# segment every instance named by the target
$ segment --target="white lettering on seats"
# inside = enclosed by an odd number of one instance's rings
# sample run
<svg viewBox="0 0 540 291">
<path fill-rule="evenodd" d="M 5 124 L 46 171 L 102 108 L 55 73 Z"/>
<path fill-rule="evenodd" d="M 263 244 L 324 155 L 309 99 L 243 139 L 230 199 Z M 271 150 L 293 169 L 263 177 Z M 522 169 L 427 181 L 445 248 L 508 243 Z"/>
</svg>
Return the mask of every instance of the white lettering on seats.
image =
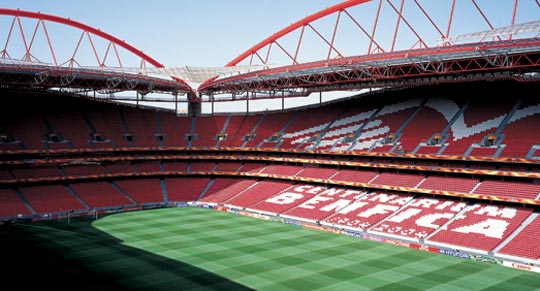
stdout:
<svg viewBox="0 0 540 291">
<path fill-rule="evenodd" d="M 413 208 L 409 208 L 403 211 L 402 211 L 389 219 L 387 221 L 400 223 L 416 215 L 421 212 L 421 209 Z"/>
<path fill-rule="evenodd" d="M 329 212 L 338 209 L 342 208 L 348 205 L 351 201 L 349 200 L 340 199 L 340 200 L 334 202 L 321 208 L 320 210 L 322 211 Z"/>
<path fill-rule="evenodd" d="M 452 229 L 452 231 L 462 233 L 468 233 L 466 234 L 473 233 L 482 234 L 488 237 L 502 239 L 505 232 L 509 224 L 507 221 L 495 219 L 486 219 L 486 220 L 470 225 L 468 225 Z"/>
<path fill-rule="evenodd" d="M 378 194 L 365 196 L 366 197 L 361 198 L 361 200 L 378 201 L 378 202 L 391 203 L 390 201 L 399 197 L 399 196 L 393 194 L 379 193 Z"/>
<path fill-rule="evenodd" d="M 297 193 L 285 192 L 270 198 L 264 201 L 267 202 L 277 204 L 281 204 L 281 205 L 294 203 L 296 201 L 303 198 L 305 196 L 299 193 Z"/>
<path fill-rule="evenodd" d="M 319 194 L 328 191 L 328 188 L 319 186 L 307 185 L 299 185 L 301 186 L 297 186 L 292 190 L 295 192 L 313 194 Z"/>
<path fill-rule="evenodd" d="M 435 229 L 439 227 L 440 226 L 439 224 L 435 224 L 436 221 L 440 219 L 446 219 L 444 220 L 445 222 L 448 218 L 449 219 L 455 215 L 454 213 L 431 213 L 433 214 L 428 214 L 421 217 L 416 220 L 415 223 L 420 226 Z"/>
<path fill-rule="evenodd" d="M 301 186 L 297 186 L 292 190 L 296 192 L 302 193 L 306 192 L 312 189 L 314 187 L 310 185 L 299 185 Z"/>
<path fill-rule="evenodd" d="M 369 204 L 367 202 L 355 201 L 348 206 L 338 211 L 339 214 L 347 214 L 351 212 L 355 211 Z"/>
<path fill-rule="evenodd" d="M 356 195 L 364 193 L 364 192 L 359 191 L 355 190 L 350 190 L 335 188 L 330 188 L 320 193 L 320 195 L 333 196 L 339 196 L 340 198 L 344 198 L 352 195 Z"/>
<path fill-rule="evenodd" d="M 433 205 L 436 205 L 440 201 L 436 199 L 424 198 L 426 199 L 418 199 L 414 201 L 410 204 L 410 206 L 419 207 L 430 209 Z"/>
<path fill-rule="evenodd" d="M 506 207 L 502 208 L 502 209 L 496 206 L 491 205 L 487 205 L 487 206 L 481 208 L 474 212 L 474 214 L 478 214 L 481 215 L 486 214 L 489 216 L 494 217 L 511 218 L 515 217 L 517 210 L 514 208 Z"/>
<path fill-rule="evenodd" d="M 346 190 L 342 193 L 344 194 L 340 194 L 340 197 L 343 198 L 347 197 L 351 195 L 354 195 L 355 197 L 356 198 L 365 193 L 365 192 L 354 190 Z"/>
<path fill-rule="evenodd" d="M 380 204 L 374 207 L 367 210 L 358 214 L 357 216 L 366 218 L 377 214 L 388 214 L 398 209 L 398 206 Z"/>
<path fill-rule="evenodd" d="M 320 194 L 320 195 L 324 195 L 331 196 L 337 195 L 343 191 L 343 189 L 334 188 L 331 188 L 327 189 Z"/>
<path fill-rule="evenodd" d="M 322 187 L 313 187 L 313 188 L 307 191 L 306 193 L 313 194 L 318 194 L 323 191 L 327 189 L 328 188 Z"/>
<path fill-rule="evenodd" d="M 326 201 L 331 200 L 333 199 L 330 197 L 318 196 L 316 196 L 312 198 L 298 206 L 300 208 L 310 209 L 314 209 L 316 207 L 314 206 L 320 203 L 318 202 L 322 202 Z"/>
</svg>

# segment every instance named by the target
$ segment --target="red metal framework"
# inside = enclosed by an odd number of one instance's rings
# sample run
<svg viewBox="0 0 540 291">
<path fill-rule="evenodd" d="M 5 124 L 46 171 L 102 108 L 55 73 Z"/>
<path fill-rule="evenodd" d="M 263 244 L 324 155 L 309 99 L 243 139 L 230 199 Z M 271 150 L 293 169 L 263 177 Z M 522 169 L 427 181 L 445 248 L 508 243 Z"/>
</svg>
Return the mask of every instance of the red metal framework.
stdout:
<svg viewBox="0 0 540 291">
<path fill-rule="evenodd" d="M 274 68 L 221 79 L 212 83 L 201 90 L 207 90 L 216 93 L 232 92 L 238 94 L 242 92 L 282 92 L 288 89 L 297 88 L 304 88 L 303 92 L 342 90 L 364 88 L 376 88 L 392 86 L 412 86 L 433 83 L 458 82 L 478 80 L 515 79 L 522 81 L 539 81 L 540 55 L 540 39 L 513 40 L 485 43 L 480 47 L 476 44 L 421 49 L 392 53 L 360 56 Z"/>
<path fill-rule="evenodd" d="M 153 92 L 157 92 L 175 94 L 192 92 L 191 87 L 181 79 L 166 78 L 150 76 L 144 72 L 147 67 L 163 68 L 163 65 L 148 55 L 129 44 L 107 33 L 95 28 L 73 20 L 43 13 L 0 8 L 0 16 L 5 16 L 2 23 L 6 25 L 4 35 L 0 35 L 0 82 L 12 86 L 26 86 L 46 88 L 56 87 L 69 89 L 75 92 L 81 91 L 98 90 L 104 93 L 111 93 L 125 91 L 136 91 L 144 95 Z M 121 71 L 125 68 L 140 67 L 140 72 L 132 73 Z"/>
<path fill-rule="evenodd" d="M 255 45 L 229 62 L 227 66 L 262 64 L 268 69 L 220 79 L 209 79 L 198 88 L 212 100 L 216 94 L 230 94 L 240 95 L 244 92 L 245 99 L 257 98 L 257 92 L 265 92 L 259 96 L 272 96 L 280 97 L 286 89 L 296 88 L 299 96 L 307 92 L 339 89 L 375 87 L 414 83 L 416 78 L 420 83 L 427 78 L 436 82 L 459 79 L 472 74 L 479 78 L 514 75 L 521 79 L 534 80 L 528 72 L 538 68 L 538 23 L 534 23 L 533 29 L 518 29 L 517 25 L 538 21 L 540 14 L 540 2 L 536 0 L 501 0 L 495 6 L 491 0 L 468 0 L 464 1 L 448 0 L 435 1 L 421 0 L 349 0 L 317 12 L 286 27 Z"/>
<path fill-rule="evenodd" d="M 71 88 L 77 90 L 98 90 L 109 93 L 131 90 L 144 94 L 149 92 L 172 93 L 188 93 L 187 101 L 204 101 L 276 98 L 307 95 L 311 92 L 393 86 L 480 79 L 516 78 L 522 81 L 539 81 L 539 64 L 540 0 L 499 0 L 495 6 L 491 0 L 406 0 L 348 0 L 317 12 L 286 27 L 260 42 L 229 62 L 227 66 L 257 66 L 265 69 L 221 78 L 211 78 L 199 86 L 200 99 L 196 98 L 191 87 L 180 78 L 150 77 L 146 65 L 159 69 L 164 65 L 125 42 L 100 30 L 70 19 L 42 13 L 0 8 L 0 15 L 9 16 L 4 37 L 0 33 L 0 82 L 11 85 L 49 88 L 54 87 Z M 54 23 L 76 31 L 69 40 L 62 34 L 60 47 L 51 32 Z M 216 98 L 220 94 L 228 96 Z M 127 63 L 134 60 L 137 64 Z"/>
<path fill-rule="evenodd" d="M 0 8 L 0 15 L 13 16 L 7 37 L 0 53 L 0 59 L 13 59 L 8 51 L 11 43 L 20 40 L 24 47 L 24 52 L 23 57 L 19 60 L 29 62 L 43 62 L 34 57 L 36 49 L 43 53 L 43 47 L 39 47 L 35 46 L 38 37 L 44 37 L 50 53 L 50 60 L 54 66 L 70 67 L 81 66 L 81 64 L 76 57 L 80 54 L 81 44 L 85 38 L 89 41 L 90 55 L 94 55 L 95 64 L 83 64 L 87 66 L 107 67 L 107 62 L 115 61 L 114 67 L 124 67 L 120 56 L 119 49 L 121 48 L 140 58 L 140 64 L 141 68 L 146 67 L 147 63 L 156 67 L 162 67 L 164 66 L 151 57 L 127 43 L 115 37 L 100 30 L 70 19 L 42 13 L 10 9 L 4 8 Z M 58 59 L 53 42 L 49 34 L 48 27 L 49 23 L 57 23 L 78 29 L 80 34 L 78 38 L 74 39 L 74 43 L 68 43 L 65 38 L 62 42 L 62 47 L 73 46 L 73 50 L 71 54 L 67 54 L 67 59 Z M 101 56 L 95 44 L 96 37 L 107 41 L 105 50 Z M 35 26 L 31 29 L 24 29 L 22 22 L 22 18 L 36 19 Z"/>
<path fill-rule="evenodd" d="M 310 61 L 329 60 L 355 55 L 366 55 L 432 47 L 439 45 L 433 41 L 450 39 L 451 36 L 496 28 L 539 19 L 540 15 L 540 2 L 536 0 L 500 0 L 495 6 L 491 0 L 476 0 L 458 1 L 469 5 L 458 5 L 457 0 L 441 0 L 434 3 L 428 0 L 414 0 L 410 1 L 400 0 L 348 0 L 320 11 L 304 18 L 284 28 L 250 48 L 229 62 L 225 66 L 233 66 L 243 63 L 255 64 L 260 63 L 270 65 L 278 60 L 278 52 L 285 56 L 289 63 L 282 62 L 277 65 L 295 65 Z M 319 54 L 310 59 L 299 59 L 304 50 L 314 49 L 301 47 L 307 38 L 307 31 L 312 31 L 314 39 L 319 39 L 318 45 L 324 48 L 318 50 Z M 349 25 L 347 39 L 339 43 L 338 39 L 342 33 L 340 26 Z M 344 52 L 345 46 L 353 42 L 357 44 L 353 54 Z M 493 41 L 513 38 L 513 33 L 503 36 L 493 36 Z M 443 45 L 452 45 L 456 43 L 443 41 Z M 281 41 L 293 44 L 288 47 Z M 320 28 L 316 28 L 318 22 L 322 24 Z M 496 27 L 495 19 L 499 20 Z"/>
</svg>

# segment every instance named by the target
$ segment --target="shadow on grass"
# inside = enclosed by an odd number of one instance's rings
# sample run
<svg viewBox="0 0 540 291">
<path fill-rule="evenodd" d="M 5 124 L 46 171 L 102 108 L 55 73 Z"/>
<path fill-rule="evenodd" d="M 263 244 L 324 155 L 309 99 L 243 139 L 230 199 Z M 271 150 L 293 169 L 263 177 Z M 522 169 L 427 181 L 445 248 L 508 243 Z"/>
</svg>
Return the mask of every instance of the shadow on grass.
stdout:
<svg viewBox="0 0 540 291">
<path fill-rule="evenodd" d="M 3 254 L 2 259 L 3 272 L 1 276 L 3 285 L 26 290 L 33 288 L 59 290 L 230 290 L 253 290 L 242 285 L 194 266 L 124 245 L 117 239 L 91 226 L 92 219 L 76 218 L 69 223 L 56 221 L 6 224 L 0 226 L 0 246 Z"/>
</svg>

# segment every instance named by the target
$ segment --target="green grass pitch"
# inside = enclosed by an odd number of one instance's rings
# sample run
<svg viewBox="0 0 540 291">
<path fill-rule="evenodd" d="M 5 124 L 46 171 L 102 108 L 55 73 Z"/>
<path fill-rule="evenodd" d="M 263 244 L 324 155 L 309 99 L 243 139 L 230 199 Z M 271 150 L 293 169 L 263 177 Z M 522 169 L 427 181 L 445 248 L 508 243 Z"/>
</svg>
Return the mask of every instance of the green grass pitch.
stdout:
<svg viewBox="0 0 540 291">
<path fill-rule="evenodd" d="M 11 284 L 19 288 L 52 288 L 56 290 L 296 290 L 510 290 L 540 290 L 540 275 L 534 273 L 375 242 L 285 224 L 200 208 L 164 208 L 151 210 L 120 213 L 101 217 L 96 220 L 89 218 L 75 218 L 31 223 L 0 226 L 0 234 L 3 259 L 2 284 Z"/>
</svg>

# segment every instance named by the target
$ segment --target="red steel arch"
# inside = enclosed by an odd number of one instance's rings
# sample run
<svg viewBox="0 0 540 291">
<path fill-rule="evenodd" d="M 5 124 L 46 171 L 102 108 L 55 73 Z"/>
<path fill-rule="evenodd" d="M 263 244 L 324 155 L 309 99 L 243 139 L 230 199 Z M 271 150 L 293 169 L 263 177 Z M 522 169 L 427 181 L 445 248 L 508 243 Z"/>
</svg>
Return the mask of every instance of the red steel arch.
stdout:
<svg viewBox="0 0 540 291">
<path fill-rule="evenodd" d="M 272 43 L 275 43 L 276 40 L 288 34 L 297 29 L 307 25 L 312 22 L 327 16 L 334 13 L 359 4 L 371 1 L 372 0 L 350 0 L 343 2 L 327 8 L 308 16 L 278 31 L 252 47 L 241 54 L 234 59 L 225 65 L 228 66 L 234 66 L 248 57 L 254 54 L 261 49 Z"/>
<path fill-rule="evenodd" d="M 25 18 L 30 18 L 39 20 L 35 29 L 36 32 L 41 22 L 44 21 L 49 21 L 73 27 L 83 31 L 83 33 L 91 33 L 106 40 L 115 45 L 117 45 L 123 48 L 129 52 L 137 56 L 142 60 L 158 68 L 162 68 L 163 65 L 151 57 L 127 43 L 109 34 L 90 26 L 70 19 L 44 13 L 27 11 L 16 9 L 0 8 L 0 15 L 14 16 L 10 32 L 10 36 L 17 19 L 22 17 Z M 54 52 L 51 45 L 51 41 L 46 32 L 45 35 L 54 60 L 55 59 Z M 29 55 L 30 48 L 27 44 L 23 34 L 22 36 L 24 44 L 25 43 L 26 55 Z M 9 37 L 7 38 L 5 48 L 9 41 Z M 96 53 L 95 47 L 93 47 L 94 53 Z M 103 67 L 103 64 L 99 65 Z"/>
<path fill-rule="evenodd" d="M 439 44 L 428 44 L 435 37 L 441 40 L 447 39 L 451 36 L 456 34 L 463 34 L 463 31 L 456 32 L 458 27 L 463 27 L 461 22 L 474 21 L 481 26 L 469 25 L 467 33 L 496 28 L 496 21 L 501 19 L 505 21 L 499 26 L 511 26 L 520 21 L 531 21 L 523 15 L 531 13 L 536 21 L 540 12 L 540 0 L 509 0 L 498 2 L 496 6 L 489 0 L 440 0 L 435 4 L 429 0 L 347 0 L 308 16 L 287 26 L 256 44 L 227 63 L 226 66 L 234 66 L 244 62 L 249 65 L 259 62 L 264 65 L 269 65 L 274 54 L 274 47 L 289 63 L 273 64 L 279 66 L 294 66 L 305 62 L 331 60 L 332 53 L 337 58 L 350 57 L 354 55 L 367 55 L 375 53 L 386 53 L 411 49 L 453 45 L 450 41 Z M 301 45 L 305 40 L 307 31 L 312 31 L 317 39 L 321 41 L 321 46 L 325 48 L 324 56 L 314 59 L 299 61 L 298 57 Z M 365 40 L 366 47 L 358 47 L 367 51 L 356 51 L 352 54 L 342 53 L 337 40 L 340 35 L 340 27 L 347 23 L 355 30 L 356 35 L 349 36 L 356 41 Z M 326 34 L 320 31 L 315 27 L 316 22 L 324 18 L 329 22 L 324 24 L 330 27 Z M 493 40 L 512 39 L 512 34 L 508 36 L 492 36 Z M 405 38 L 409 39 L 406 47 L 397 47 Z M 290 37 L 290 46 L 283 45 L 286 37 Z M 356 8 L 361 13 L 349 12 Z M 297 37 L 293 32 L 300 32 Z"/>
<path fill-rule="evenodd" d="M 223 78 L 214 77 L 202 82 L 197 91 L 206 95 L 233 93 L 237 96 L 247 92 L 260 92 L 264 95 L 281 94 L 278 90 L 293 88 L 319 88 L 336 84 L 339 80 L 350 82 L 359 78 L 366 81 L 373 79 L 403 76 L 427 76 L 434 66 L 437 74 L 446 73 L 458 74 L 471 72 L 474 66 L 478 71 L 523 68 L 536 68 L 539 64 L 537 55 L 540 32 L 538 28 L 540 9 L 540 0 L 499 0 L 495 6 L 491 0 L 347 0 L 308 16 L 287 26 L 256 44 L 226 64 L 226 66 L 247 65 L 264 65 L 265 69 Z M 316 41 L 305 46 L 307 33 L 311 33 Z M 472 59 L 473 67 L 460 62 L 462 58 Z M 339 42 L 345 30 L 345 42 Z M 342 29 L 348 23 L 353 29 Z M 301 58 L 304 53 L 310 54 L 307 58 Z M 509 57 L 510 53 L 522 52 Z M 520 61 L 511 60 L 517 57 Z"/>
</svg>

